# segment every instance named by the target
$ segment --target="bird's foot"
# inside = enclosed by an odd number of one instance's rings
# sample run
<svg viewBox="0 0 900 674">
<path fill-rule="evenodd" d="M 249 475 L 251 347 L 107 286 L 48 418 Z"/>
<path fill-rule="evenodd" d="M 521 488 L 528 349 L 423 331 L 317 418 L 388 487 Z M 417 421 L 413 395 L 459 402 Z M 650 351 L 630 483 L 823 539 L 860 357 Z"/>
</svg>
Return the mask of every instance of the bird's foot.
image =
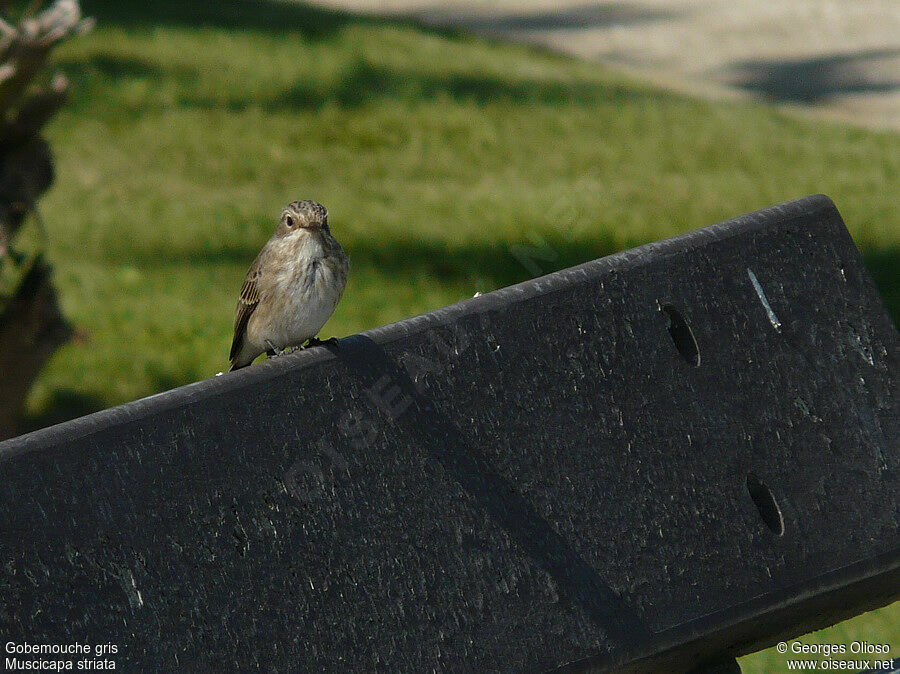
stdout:
<svg viewBox="0 0 900 674">
<path fill-rule="evenodd" d="M 272 358 L 283 355 L 285 351 L 276 347 L 270 340 L 266 340 L 265 343 L 267 347 L 266 353 L 269 358 Z"/>
<path fill-rule="evenodd" d="M 328 345 L 336 345 L 338 341 L 336 337 L 332 337 L 325 340 L 321 340 L 316 337 L 311 337 L 307 342 L 304 348 L 307 348 L 315 346 Z"/>
</svg>

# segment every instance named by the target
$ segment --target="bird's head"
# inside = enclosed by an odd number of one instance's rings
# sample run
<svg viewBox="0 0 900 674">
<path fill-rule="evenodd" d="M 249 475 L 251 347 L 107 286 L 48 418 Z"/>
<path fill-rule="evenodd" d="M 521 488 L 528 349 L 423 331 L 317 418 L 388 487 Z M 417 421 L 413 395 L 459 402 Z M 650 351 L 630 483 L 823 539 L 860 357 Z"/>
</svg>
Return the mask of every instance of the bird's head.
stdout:
<svg viewBox="0 0 900 674">
<path fill-rule="evenodd" d="M 309 200 L 291 202 L 282 210 L 281 219 L 275 234 L 279 236 L 288 236 L 299 231 L 304 231 L 313 233 L 323 231 L 328 232 L 328 211 L 322 204 Z"/>
</svg>

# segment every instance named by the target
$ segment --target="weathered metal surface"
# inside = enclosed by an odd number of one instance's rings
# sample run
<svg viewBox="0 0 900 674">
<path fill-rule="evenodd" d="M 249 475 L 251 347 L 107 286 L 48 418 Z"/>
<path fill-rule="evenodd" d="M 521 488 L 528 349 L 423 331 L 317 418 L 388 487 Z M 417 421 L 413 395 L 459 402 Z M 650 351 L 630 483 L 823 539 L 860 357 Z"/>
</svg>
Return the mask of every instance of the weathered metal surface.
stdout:
<svg viewBox="0 0 900 674">
<path fill-rule="evenodd" d="M 503 670 L 686 671 L 703 660 L 746 652 L 892 600 L 899 588 L 897 335 L 834 206 L 826 197 L 811 197 L 560 272 L 317 348 L 192 385 L 0 444 L 0 631 L 9 641 L 116 643 L 120 668 L 147 670 Z"/>
</svg>

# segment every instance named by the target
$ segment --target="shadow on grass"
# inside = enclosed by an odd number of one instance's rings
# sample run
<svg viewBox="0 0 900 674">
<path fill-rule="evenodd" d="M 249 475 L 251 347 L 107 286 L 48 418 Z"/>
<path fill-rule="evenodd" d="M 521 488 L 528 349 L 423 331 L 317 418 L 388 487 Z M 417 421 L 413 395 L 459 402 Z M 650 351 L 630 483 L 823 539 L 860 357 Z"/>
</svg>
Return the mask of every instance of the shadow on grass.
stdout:
<svg viewBox="0 0 900 674">
<path fill-rule="evenodd" d="M 210 27 L 278 32 L 299 31 L 312 40 L 329 38 L 348 25 L 403 25 L 414 26 L 430 33 L 451 36 L 462 35 L 464 30 L 452 27 L 450 23 L 465 25 L 466 29 L 490 34 L 499 31 L 563 29 L 588 29 L 666 20 L 682 15 L 680 11 L 655 9 L 628 2 L 586 3 L 582 6 L 555 9 L 539 13 L 517 11 L 484 17 L 468 14 L 464 10 L 445 14 L 449 20 L 438 25 L 433 21 L 425 22 L 420 18 L 432 12 L 414 10 L 407 14 L 360 14 L 314 6 L 297 0 L 152 0 L 81 0 L 85 13 L 103 23 L 131 27 L 175 26 L 180 27 Z"/>
<path fill-rule="evenodd" d="M 880 49 L 802 59 L 748 61 L 736 64 L 730 68 L 726 79 L 740 87 L 760 94 L 770 101 L 812 104 L 840 95 L 875 92 L 887 93 L 900 88 L 900 80 L 890 75 L 890 65 L 881 65 L 883 74 L 879 74 L 879 64 L 888 64 L 900 54 L 899 49 Z"/>
<path fill-rule="evenodd" d="M 39 413 L 25 415 L 18 425 L 17 434 L 24 434 L 106 409 L 110 406 L 107 401 L 98 396 L 67 389 L 60 389 L 53 392 Z M 205 378 L 212 374 L 191 366 L 179 372 L 169 372 L 157 363 L 150 361 L 147 365 L 152 390 L 147 394 L 167 391 Z M 223 357 L 223 368 L 228 366 Z"/>
<path fill-rule="evenodd" d="M 137 79 L 174 83 L 177 87 L 174 100 L 169 95 L 154 103 L 151 92 L 141 101 L 118 101 L 117 114 L 140 115 L 154 109 L 173 107 L 241 111 L 255 107 L 271 111 L 316 110 L 329 104 L 350 110 L 378 100 L 414 101 L 440 99 L 475 102 L 481 105 L 492 103 L 558 105 L 562 104 L 595 105 L 673 96 L 665 93 L 587 80 L 562 81 L 504 76 L 461 71 L 444 75 L 386 68 L 363 59 L 348 63 L 343 75 L 333 82 L 310 82 L 304 78 L 282 93 L 269 97 L 244 97 L 217 87 L 198 87 L 207 72 L 137 58 L 98 54 L 82 60 L 64 59 L 57 62 L 75 84 L 75 103 L 91 107 L 92 114 L 96 114 L 95 97 L 106 92 L 96 91 L 97 81 Z M 315 40 L 331 39 L 348 25 L 409 26 L 421 32 L 459 41 L 462 32 L 426 25 L 409 18 L 357 15 L 310 6 L 306 3 L 271 0 L 232 0 L 189 2 L 174 0 L 139 2 L 132 0 L 85 0 L 85 13 L 97 18 L 101 26 L 151 27 L 174 26 L 194 29 L 206 26 L 273 32 L 286 36 L 295 31 Z M 603 8 L 601 15 L 615 9 L 631 16 L 635 8 L 623 5 L 618 9 Z"/>
<path fill-rule="evenodd" d="M 157 362 L 147 362 L 146 370 L 152 384 L 151 388 L 155 393 L 174 389 L 187 384 L 207 378 L 213 374 L 203 370 L 193 364 L 176 371 L 169 370 Z M 228 354 L 223 354 L 222 368 L 227 368 L 228 362 L 223 358 Z"/>
<path fill-rule="evenodd" d="M 61 389 L 53 392 L 41 412 L 31 415 L 26 415 L 22 420 L 19 426 L 19 433 L 23 434 L 105 409 L 107 406 L 103 400 L 95 395 L 83 393 L 67 389 Z"/>
<path fill-rule="evenodd" d="M 480 291 L 494 290 L 609 255 L 619 250 L 611 237 L 583 240 L 542 237 L 538 239 L 512 243 L 477 244 L 461 246 L 448 246 L 430 243 L 392 243 L 385 245 L 355 245 L 351 251 L 351 260 L 354 267 L 360 269 L 372 269 L 392 277 L 424 275 L 440 283 L 457 283 L 467 281 L 478 281 L 488 285 Z"/>
<path fill-rule="evenodd" d="M 448 36 L 460 34 L 456 30 L 428 27 L 408 19 L 354 14 L 312 6 L 304 2 L 278 0 L 117 0 L 82 0 L 84 15 L 94 17 L 102 25 L 116 25 L 128 28 L 182 27 L 187 28 L 219 28 L 276 33 L 299 32 L 308 40 L 332 39 L 347 25 L 413 25 L 429 32 Z"/>
<path fill-rule="evenodd" d="M 55 64 L 78 77 L 97 76 L 113 80 L 146 78 L 161 79 L 180 75 L 186 79 L 196 77 L 196 73 L 182 69 L 175 69 L 171 67 L 164 68 L 148 60 L 131 57 L 122 57 L 105 54 L 96 54 L 87 58 L 73 59 L 58 59 Z"/>
<path fill-rule="evenodd" d="M 684 12 L 652 8 L 646 5 L 623 2 L 591 2 L 580 6 L 555 8 L 542 12 L 511 12 L 504 14 L 476 17 L 462 15 L 465 25 L 471 29 L 488 32 L 501 31 L 521 31 L 566 29 L 575 30 L 606 28 L 614 25 L 622 26 L 673 19 L 683 15 Z"/>
<path fill-rule="evenodd" d="M 334 105 L 346 109 L 359 107 L 375 100 L 427 101 L 437 99 L 451 99 L 458 102 L 470 101 L 482 105 L 500 103 L 523 105 L 557 105 L 570 104 L 589 106 L 600 104 L 613 105 L 631 100 L 641 100 L 664 97 L 669 94 L 620 85 L 608 85 L 591 81 L 555 81 L 551 80 L 502 78 L 490 75 L 457 73 L 440 76 L 389 70 L 361 60 L 356 62 L 338 82 L 326 88 L 317 87 L 306 82 L 300 82 L 265 107 L 271 110 L 297 109 L 314 110 L 326 105 Z"/>
<path fill-rule="evenodd" d="M 115 89 L 122 80 L 173 81 L 178 89 L 173 101 L 153 103 L 152 94 L 138 102 L 122 101 L 109 111 L 117 115 L 141 116 L 154 109 L 182 108 L 187 109 L 242 111 L 258 108 L 271 112 L 315 111 L 329 105 L 348 110 L 385 100 L 400 101 L 412 104 L 419 101 L 452 100 L 458 103 L 473 102 L 479 105 L 614 106 L 631 102 L 648 103 L 675 98 L 674 94 L 621 84 L 584 80 L 563 81 L 546 79 L 509 78 L 477 73 L 452 73 L 445 76 L 384 68 L 363 60 L 354 61 L 336 82 L 319 84 L 301 81 L 282 93 L 271 97 L 243 97 L 223 92 L 212 95 L 200 91 L 201 72 L 182 67 L 163 66 L 148 60 L 99 54 L 83 59 L 59 59 L 57 64 L 75 84 L 75 105 L 90 106 L 92 115 L 96 115 L 95 97 L 103 94 L 104 82 Z"/>
</svg>

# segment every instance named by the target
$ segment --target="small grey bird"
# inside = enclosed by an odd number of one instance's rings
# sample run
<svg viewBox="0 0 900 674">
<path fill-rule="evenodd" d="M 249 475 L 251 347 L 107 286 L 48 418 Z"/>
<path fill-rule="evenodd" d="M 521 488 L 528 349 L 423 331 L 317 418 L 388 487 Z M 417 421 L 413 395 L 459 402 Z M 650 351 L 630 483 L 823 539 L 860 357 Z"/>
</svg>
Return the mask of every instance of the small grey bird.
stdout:
<svg viewBox="0 0 900 674">
<path fill-rule="evenodd" d="M 270 356 L 279 354 L 287 347 L 321 343 L 315 337 L 333 312 L 343 293 L 349 270 L 349 258 L 329 230 L 327 209 L 317 202 L 305 200 L 290 203 L 283 209 L 280 222 L 271 238 L 262 249 L 247 273 L 236 309 L 233 341 L 230 354 L 231 371 L 249 365 L 256 357 L 266 351 Z"/>
</svg>

